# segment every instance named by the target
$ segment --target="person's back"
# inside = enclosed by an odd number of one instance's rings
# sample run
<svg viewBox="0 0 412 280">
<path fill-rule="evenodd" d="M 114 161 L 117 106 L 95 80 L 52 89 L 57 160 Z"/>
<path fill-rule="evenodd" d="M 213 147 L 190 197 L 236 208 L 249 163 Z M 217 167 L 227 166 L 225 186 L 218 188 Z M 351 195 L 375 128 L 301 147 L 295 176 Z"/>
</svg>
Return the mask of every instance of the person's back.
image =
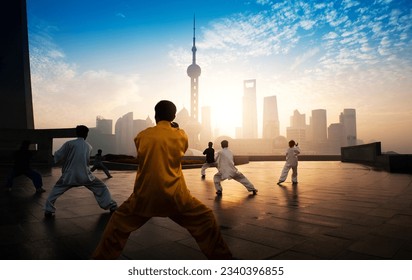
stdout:
<svg viewBox="0 0 412 280">
<path fill-rule="evenodd" d="M 165 216 L 170 215 L 170 211 L 176 210 L 176 205 L 180 204 L 189 194 L 183 175 L 181 167 L 181 161 L 184 154 L 188 147 L 188 141 L 187 136 L 183 130 L 178 128 L 173 128 L 169 121 L 159 121 L 155 127 L 148 128 L 138 134 L 135 140 L 138 162 L 138 167 L 133 195 L 136 195 L 136 207 L 140 209 L 145 213 L 149 215 L 156 215 Z"/>
<path fill-rule="evenodd" d="M 101 165 L 103 161 L 103 157 L 101 153 L 97 153 L 95 156 L 94 160 L 94 164 L 97 165 Z"/>
<path fill-rule="evenodd" d="M 219 171 L 222 175 L 222 179 L 226 179 L 231 177 L 237 172 L 237 168 L 235 167 L 234 162 L 233 153 L 226 147 L 219 151 L 217 156 L 216 159 L 217 166 Z"/>
<path fill-rule="evenodd" d="M 298 155 L 300 152 L 298 147 L 294 146 L 295 147 L 289 147 L 286 152 L 286 161 L 289 165 L 294 166 L 296 166 L 298 162 Z"/>
<path fill-rule="evenodd" d="M 92 149 L 90 144 L 83 139 L 85 138 L 79 137 L 77 139 L 71 140 L 66 142 L 59 150 L 55 152 L 54 157 L 55 163 L 62 163 L 62 176 L 63 182 L 68 184 L 75 185 L 81 185 L 88 182 L 93 181 L 95 178 L 91 172 L 88 166 L 90 155 Z"/>
<path fill-rule="evenodd" d="M 203 155 L 206 155 L 206 162 L 209 163 L 214 163 L 215 161 L 215 150 L 212 148 L 213 144 L 214 143 L 210 142 L 208 144 L 208 148 L 205 149 L 203 153 Z"/>
<path fill-rule="evenodd" d="M 213 163 L 215 162 L 214 153 L 215 155 L 215 150 L 212 148 L 207 148 L 204 152 L 203 154 L 206 155 L 206 162 L 209 163 Z"/>
<path fill-rule="evenodd" d="M 285 181 L 288 175 L 289 170 L 292 169 L 292 182 L 293 184 L 297 184 L 297 177 L 298 155 L 300 154 L 300 150 L 297 142 L 296 144 L 294 140 L 290 140 L 288 144 L 290 146 L 289 147 L 286 151 L 286 160 L 277 184 L 279 185 Z"/>
</svg>

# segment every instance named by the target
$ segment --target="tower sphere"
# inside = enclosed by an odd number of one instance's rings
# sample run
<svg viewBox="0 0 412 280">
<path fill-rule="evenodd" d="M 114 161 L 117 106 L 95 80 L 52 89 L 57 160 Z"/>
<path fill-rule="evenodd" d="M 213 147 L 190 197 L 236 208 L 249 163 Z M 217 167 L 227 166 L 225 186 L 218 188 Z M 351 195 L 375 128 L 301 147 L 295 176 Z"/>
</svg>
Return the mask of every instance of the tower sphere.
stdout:
<svg viewBox="0 0 412 280">
<path fill-rule="evenodd" d="M 201 69 L 199 65 L 195 64 L 192 64 L 188 66 L 187 71 L 188 76 L 192 78 L 192 77 L 195 78 L 199 77 L 201 73 Z"/>
</svg>

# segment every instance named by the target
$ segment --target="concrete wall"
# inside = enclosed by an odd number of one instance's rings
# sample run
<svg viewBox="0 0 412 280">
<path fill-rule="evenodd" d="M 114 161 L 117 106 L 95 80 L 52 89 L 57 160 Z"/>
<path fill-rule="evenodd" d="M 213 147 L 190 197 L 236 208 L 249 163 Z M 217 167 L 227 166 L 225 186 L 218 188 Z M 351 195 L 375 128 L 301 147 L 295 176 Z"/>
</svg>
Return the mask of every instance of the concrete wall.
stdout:
<svg viewBox="0 0 412 280">
<path fill-rule="evenodd" d="M 377 162 L 377 158 L 381 155 L 381 142 L 376 142 L 368 144 L 354 146 L 342 147 L 341 150 L 341 162 L 352 162 L 369 164 L 373 164 Z"/>
<path fill-rule="evenodd" d="M 341 147 L 341 161 L 344 162 L 360 163 L 390 172 L 395 173 L 412 173 L 412 155 L 392 154 L 381 154 L 381 144 L 382 143 L 378 142 L 368 144 L 346 147 Z"/>
<path fill-rule="evenodd" d="M 405 173 L 412 174 L 412 155 L 387 154 L 383 154 L 377 158 L 376 166 L 385 170 L 389 172 L 396 173 Z"/>
<path fill-rule="evenodd" d="M 20 145 L 23 140 L 29 140 L 37 147 L 33 161 L 35 163 L 49 165 L 53 163 L 52 153 L 53 143 L 53 139 L 58 138 L 72 138 L 76 137 L 76 133 L 75 128 L 60 129 L 41 129 L 37 130 L 33 129 L 4 129 L 0 130 L 0 162 L 9 164 L 13 159 L 13 154 L 15 150 L 19 149 Z"/>
</svg>

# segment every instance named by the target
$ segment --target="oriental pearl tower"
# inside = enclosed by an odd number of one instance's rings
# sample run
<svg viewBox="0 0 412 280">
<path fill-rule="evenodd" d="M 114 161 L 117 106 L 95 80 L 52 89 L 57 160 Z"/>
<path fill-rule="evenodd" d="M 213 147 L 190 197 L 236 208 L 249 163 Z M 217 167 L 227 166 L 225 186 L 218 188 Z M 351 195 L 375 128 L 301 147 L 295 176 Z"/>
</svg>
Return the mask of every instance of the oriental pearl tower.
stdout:
<svg viewBox="0 0 412 280">
<path fill-rule="evenodd" d="M 191 78 L 191 116 L 193 120 L 198 121 L 198 79 L 201 73 L 201 69 L 199 65 L 196 64 L 196 53 L 197 49 L 195 43 L 195 18 L 194 16 L 193 25 L 193 36 L 192 57 L 192 64 L 188 66 L 187 71 L 188 76 Z"/>
</svg>

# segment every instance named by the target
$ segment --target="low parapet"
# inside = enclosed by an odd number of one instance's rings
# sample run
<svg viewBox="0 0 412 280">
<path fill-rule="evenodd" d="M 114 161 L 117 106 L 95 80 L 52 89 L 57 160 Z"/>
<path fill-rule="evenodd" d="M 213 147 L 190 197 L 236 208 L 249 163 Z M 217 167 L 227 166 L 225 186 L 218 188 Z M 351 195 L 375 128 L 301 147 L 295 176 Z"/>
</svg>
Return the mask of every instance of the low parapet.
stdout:
<svg viewBox="0 0 412 280">
<path fill-rule="evenodd" d="M 345 147 L 341 147 L 341 161 L 343 162 L 360 163 L 390 172 L 395 173 L 412 173 L 412 155 L 402 154 L 382 154 L 381 149 L 381 142 L 373 142 L 375 143 Z"/>
<path fill-rule="evenodd" d="M 0 129 L 0 156 L 3 162 L 10 162 L 12 159 L 13 152 L 19 148 L 22 141 L 25 140 L 29 140 L 35 147 L 35 154 L 33 160 L 36 163 L 50 165 L 53 161 L 52 155 L 53 143 L 53 139 L 58 138 L 72 138 L 76 137 L 76 132 L 75 128 L 63 128 L 59 129 Z"/>
</svg>

